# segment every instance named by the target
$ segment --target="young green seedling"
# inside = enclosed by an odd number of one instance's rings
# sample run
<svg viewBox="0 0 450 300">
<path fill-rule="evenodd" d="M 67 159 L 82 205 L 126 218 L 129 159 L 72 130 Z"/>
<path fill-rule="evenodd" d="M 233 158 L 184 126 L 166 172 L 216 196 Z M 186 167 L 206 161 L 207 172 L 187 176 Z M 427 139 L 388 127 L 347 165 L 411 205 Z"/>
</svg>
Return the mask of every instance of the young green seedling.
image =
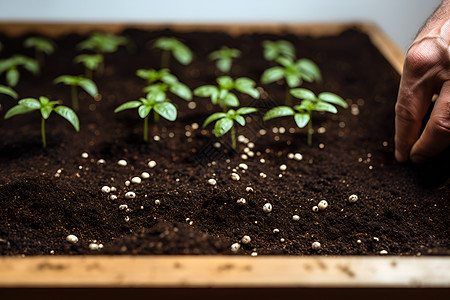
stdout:
<svg viewBox="0 0 450 300">
<path fill-rule="evenodd" d="M 284 40 L 272 41 L 266 40 L 262 42 L 262 43 L 264 58 L 269 61 L 273 61 L 277 59 L 279 57 L 285 57 L 289 59 L 294 60 L 295 58 L 295 50 L 294 46 L 289 42 Z"/>
<path fill-rule="evenodd" d="M 44 62 L 44 55 L 49 55 L 53 53 L 55 49 L 55 46 L 52 40 L 42 37 L 29 37 L 31 38 L 27 38 L 24 42 L 24 46 L 28 48 L 34 48 L 35 52 L 36 59 L 41 67 L 43 66 Z"/>
<path fill-rule="evenodd" d="M 256 112 L 258 109 L 251 107 L 243 107 L 236 110 L 230 109 L 226 112 L 218 112 L 211 115 L 205 120 L 203 124 L 203 129 L 212 122 L 216 121 L 214 129 L 214 133 L 216 137 L 220 137 L 227 133 L 227 132 L 231 130 L 232 149 L 236 149 L 236 135 L 235 122 L 241 125 L 241 126 L 245 126 L 246 124 L 245 118 L 242 116 L 244 115 Z"/>
<path fill-rule="evenodd" d="M 266 113 L 263 118 L 264 121 L 279 117 L 290 116 L 294 116 L 295 123 L 300 128 L 304 128 L 307 124 L 307 137 L 308 145 L 312 145 L 312 111 L 324 111 L 336 114 L 338 109 L 333 105 L 338 105 L 344 108 L 348 107 L 347 103 L 339 96 L 335 94 L 327 92 L 320 93 L 317 97 L 312 91 L 302 88 L 297 88 L 290 91 L 293 96 L 302 100 L 300 105 L 296 105 L 292 108 L 287 106 L 281 106 L 273 108 Z"/>
<path fill-rule="evenodd" d="M 232 60 L 241 56 L 241 52 L 240 50 L 223 46 L 221 49 L 214 51 L 209 55 L 209 59 L 212 60 L 216 60 L 216 67 L 223 73 L 227 73 L 230 71 L 232 64 Z"/>
<path fill-rule="evenodd" d="M 71 86 L 72 105 L 73 109 L 77 111 L 79 109 L 77 87 L 79 87 L 86 91 L 89 95 L 95 98 L 97 96 L 98 92 L 96 84 L 90 79 L 80 76 L 63 75 L 54 79 L 54 84 L 63 83 L 63 84 Z"/>
<path fill-rule="evenodd" d="M 183 99 L 188 101 L 192 100 L 192 93 L 190 89 L 184 84 L 178 81 L 178 79 L 175 75 L 171 74 L 169 69 L 163 69 L 159 70 L 151 69 L 139 69 L 136 73 L 138 77 L 145 79 L 149 85 L 144 88 L 144 92 L 149 93 L 165 93 L 169 91 L 174 94 Z"/>
<path fill-rule="evenodd" d="M 92 79 L 93 78 L 92 73 L 93 75 L 93 71 L 97 71 L 103 63 L 104 59 L 102 54 L 83 54 L 75 57 L 74 60 L 75 63 L 81 63 L 84 65 L 85 69 L 85 76 L 90 79 Z"/>
<path fill-rule="evenodd" d="M 115 109 L 114 112 L 117 113 L 124 110 L 137 108 L 139 116 L 144 119 L 144 131 L 143 135 L 144 141 L 148 141 L 148 120 L 150 112 L 153 110 L 154 114 L 154 117 L 161 116 L 166 119 L 170 121 L 175 121 L 177 117 L 177 110 L 175 106 L 171 103 L 169 101 L 165 94 L 159 93 L 148 93 L 146 98 L 140 98 L 139 101 L 135 100 L 124 103 Z"/>
<path fill-rule="evenodd" d="M 0 74 L 6 73 L 6 80 L 8 85 L 13 87 L 17 85 L 18 81 L 19 81 L 20 75 L 18 68 L 20 66 L 32 73 L 36 75 L 39 71 L 39 65 L 37 61 L 31 58 L 21 55 L 15 55 L 7 59 L 0 60 Z"/>
<path fill-rule="evenodd" d="M 289 89 L 296 87 L 302 84 L 303 80 L 308 82 L 321 81 L 321 74 L 320 70 L 316 64 L 312 61 L 308 59 L 300 59 L 296 61 L 292 59 L 285 57 L 280 56 L 274 60 L 282 66 L 278 66 L 272 67 L 264 71 L 261 78 L 261 82 L 264 84 L 272 83 L 281 79 L 285 79 L 286 87 L 285 105 L 291 105 L 292 100 L 289 91 Z"/>
<path fill-rule="evenodd" d="M 259 99 L 260 95 L 259 91 L 255 87 L 255 82 L 248 78 L 244 77 L 238 78 L 235 80 L 228 76 L 222 76 L 217 78 L 218 86 L 208 85 L 203 86 L 199 87 L 194 90 L 194 95 L 201 97 L 209 97 L 213 105 L 219 104 L 225 112 L 230 107 L 236 107 L 240 105 L 239 101 L 236 95 L 230 91 L 234 89 L 240 92 L 248 95 L 255 99 Z"/>
<path fill-rule="evenodd" d="M 184 65 L 188 65 L 193 59 L 193 55 L 190 49 L 178 39 L 169 37 L 161 37 L 154 41 L 153 48 L 158 48 L 162 50 L 161 63 L 161 68 L 169 68 L 170 64 L 170 55 L 172 54 L 177 61 Z"/>
<path fill-rule="evenodd" d="M 66 106 L 58 105 L 58 101 L 51 101 L 47 98 L 42 96 L 38 100 L 33 98 L 26 98 L 19 101 L 17 105 L 8 110 L 4 117 L 6 119 L 16 115 L 28 113 L 35 110 L 40 110 L 41 116 L 41 132 L 43 148 L 47 148 L 46 147 L 45 122 L 53 111 L 55 112 L 67 120 L 74 127 L 77 132 L 79 131 L 79 122 L 78 118 L 76 114 L 73 110 Z"/>
</svg>

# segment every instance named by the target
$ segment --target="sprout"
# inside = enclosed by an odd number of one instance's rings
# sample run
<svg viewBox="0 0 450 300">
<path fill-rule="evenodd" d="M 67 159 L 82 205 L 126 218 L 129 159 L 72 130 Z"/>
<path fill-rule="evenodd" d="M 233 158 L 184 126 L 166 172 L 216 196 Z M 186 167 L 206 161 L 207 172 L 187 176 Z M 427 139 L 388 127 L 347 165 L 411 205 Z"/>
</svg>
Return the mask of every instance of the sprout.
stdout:
<svg viewBox="0 0 450 300">
<path fill-rule="evenodd" d="M 9 96 L 15 99 L 19 98 L 18 97 L 18 94 L 11 88 L 7 86 L 1 85 L 0 86 L 0 94 L 8 95 Z"/>
<path fill-rule="evenodd" d="M 175 106 L 171 103 L 169 101 L 165 94 L 159 93 L 148 93 L 146 98 L 140 98 L 139 101 L 135 100 L 124 103 L 115 109 L 114 112 L 117 113 L 124 110 L 130 109 L 137 108 L 139 116 L 144 119 L 144 134 L 143 132 L 144 141 L 148 141 L 148 117 L 153 108 L 155 119 L 157 116 L 161 116 L 166 119 L 170 121 L 175 121 L 177 117 L 177 110 Z"/>
<path fill-rule="evenodd" d="M 153 48 L 158 48 L 162 50 L 161 64 L 161 68 L 168 68 L 170 64 L 170 54 L 172 54 L 177 61 L 184 65 L 188 65 L 193 60 L 193 55 L 190 49 L 178 39 L 169 37 L 162 37 L 153 42 Z"/>
<path fill-rule="evenodd" d="M 294 62 L 294 60 L 290 58 L 283 57 L 279 57 L 274 60 L 282 66 L 272 67 L 264 71 L 261 78 L 261 83 L 266 84 L 271 83 L 280 80 L 284 78 L 286 83 L 286 94 L 285 105 L 291 105 L 291 98 L 289 93 L 289 89 L 300 86 L 303 80 L 309 82 L 317 81 L 321 81 L 321 74 L 320 70 L 316 64 L 312 61 L 308 59 L 300 59 Z"/>
<path fill-rule="evenodd" d="M 291 89 L 290 92 L 293 96 L 302 100 L 301 105 L 296 105 L 292 108 L 287 106 L 281 106 L 273 108 L 266 113 L 263 118 L 264 121 L 280 117 L 289 116 L 293 116 L 297 126 L 302 129 L 308 124 L 308 129 L 307 133 L 308 139 L 308 145 L 312 145 L 312 120 L 311 115 L 312 111 L 324 111 L 332 113 L 337 113 L 337 108 L 333 105 L 338 105 L 344 108 L 348 107 L 347 103 L 339 96 L 335 94 L 327 92 L 321 93 L 317 96 L 311 91 L 303 88 Z"/>
<path fill-rule="evenodd" d="M 23 68 L 36 75 L 39 71 L 39 65 L 36 60 L 22 55 L 15 55 L 7 59 L 0 60 L 0 74 L 6 72 L 6 80 L 8 85 L 12 87 L 17 85 L 19 80 L 20 76 L 18 69 L 19 66 L 22 66 Z"/>
<path fill-rule="evenodd" d="M 235 80 L 228 76 L 222 76 L 217 78 L 218 87 L 211 85 L 206 85 L 199 87 L 194 90 L 194 95 L 202 97 L 210 97 L 212 105 L 219 104 L 225 112 L 229 107 L 238 107 L 240 104 L 238 99 L 236 95 L 231 92 L 231 90 L 235 89 L 250 96 L 255 99 L 258 99 L 260 95 L 259 91 L 255 87 L 255 82 L 248 78 L 244 77 L 238 78 Z"/>
<path fill-rule="evenodd" d="M 294 46 L 289 42 L 284 40 L 272 41 L 266 40 L 262 42 L 264 57 L 264 58 L 269 61 L 273 61 L 277 59 L 279 57 L 285 57 L 292 60 L 295 58 L 295 50 Z"/>
<path fill-rule="evenodd" d="M 92 75 L 93 71 L 95 71 L 99 70 L 102 64 L 103 64 L 104 58 L 102 54 L 83 54 L 75 57 L 74 60 L 75 63 L 81 63 L 84 65 L 85 69 L 85 76 L 90 79 L 92 79 Z"/>
<path fill-rule="evenodd" d="M 43 148 L 46 148 L 45 124 L 45 120 L 49 118 L 50 114 L 54 111 L 58 114 L 64 118 L 74 127 L 77 132 L 79 131 L 79 122 L 78 118 L 76 114 L 73 110 L 68 107 L 59 105 L 57 107 L 58 101 L 51 101 L 47 98 L 42 96 L 38 100 L 33 98 L 26 98 L 19 101 L 17 105 L 8 110 L 4 117 L 6 119 L 16 115 L 28 113 L 35 110 L 40 110 L 41 116 L 41 132 Z"/>
<path fill-rule="evenodd" d="M 174 94 L 183 99 L 188 101 L 192 100 L 192 93 L 190 89 L 184 84 L 178 81 L 177 77 L 175 75 L 171 74 L 169 69 L 162 69 L 158 71 L 154 69 L 139 69 L 136 73 L 138 77 L 145 79 L 149 85 L 144 88 L 144 92 L 149 93 L 161 93 L 165 94 L 168 90 L 169 91 Z"/>
<path fill-rule="evenodd" d="M 36 60 L 38 61 L 39 65 L 39 66 L 43 66 L 44 62 L 44 54 L 49 55 L 53 53 L 55 49 L 55 46 L 52 40 L 42 37 L 29 37 L 31 38 L 27 38 L 24 42 L 24 46 L 28 48 L 34 48 L 35 52 Z"/>
<path fill-rule="evenodd" d="M 204 122 L 203 127 L 204 128 L 212 122 L 216 121 L 214 131 L 216 137 L 220 137 L 227 133 L 227 132 L 231 130 L 232 149 L 236 149 L 236 138 L 235 121 L 242 126 L 245 126 L 246 124 L 245 118 L 242 116 L 244 115 L 256 112 L 258 109 L 251 107 L 243 107 L 236 110 L 230 108 L 226 113 L 222 112 L 214 113 L 207 118 Z"/>
<path fill-rule="evenodd" d="M 223 73 L 227 73 L 230 71 L 232 64 L 232 60 L 241 56 L 241 51 L 237 49 L 229 48 L 225 46 L 224 46 L 219 50 L 217 50 L 211 53 L 210 52 L 209 59 L 212 60 L 216 60 L 216 67 Z"/>
<path fill-rule="evenodd" d="M 74 110 L 79 110 L 78 101 L 77 86 L 81 87 L 84 90 L 90 95 L 94 98 L 98 93 L 97 86 L 93 81 L 87 78 L 80 76 L 63 75 L 54 79 L 54 84 L 63 83 L 63 84 L 71 86 L 72 106 Z"/>
</svg>

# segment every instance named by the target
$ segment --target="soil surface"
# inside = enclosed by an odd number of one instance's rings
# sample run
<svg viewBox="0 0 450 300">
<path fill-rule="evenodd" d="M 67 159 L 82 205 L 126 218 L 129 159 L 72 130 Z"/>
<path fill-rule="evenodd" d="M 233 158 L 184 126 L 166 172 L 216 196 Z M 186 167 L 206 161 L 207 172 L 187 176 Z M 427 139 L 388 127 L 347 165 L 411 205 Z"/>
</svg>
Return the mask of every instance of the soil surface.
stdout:
<svg viewBox="0 0 450 300">
<path fill-rule="evenodd" d="M 16 101 L 0 94 L 0 254 L 5 255 L 120 254 L 231 254 L 230 245 L 238 242 L 242 245 L 237 254 L 344 255 L 378 255 L 383 249 L 390 255 L 449 255 L 449 152 L 423 166 L 396 163 L 393 157 L 394 107 L 400 77 L 372 44 L 365 34 L 353 29 L 336 36 L 317 38 L 290 35 L 255 34 L 234 37 L 218 32 L 177 33 L 168 30 L 153 32 L 130 29 L 122 33 L 133 42 L 106 57 L 104 74 L 94 76 L 102 98 L 94 99 L 80 91 L 80 132 L 76 133 L 70 124 L 55 114 L 47 122 L 47 150 L 41 145 L 39 112 L 4 120 L 3 115 Z M 212 133 L 212 125 L 203 131 L 201 125 L 208 115 L 219 110 L 205 98 L 194 97 L 195 108 L 176 96 L 171 98 L 179 109 L 177 122 L 160 121 L 150 124 L 150 143 L 142 142 L 143 122 L 134 110 L 114 114 L 113 110 L 123 102 L 144 96 L 145 81 L 134 75 L 138 68 L 159 68 L 161 56 L 159 50 L 148 47 L 148 42 L 160 36 L 174 36 L 182 39 L 195 53 L 195 60 L 187 67 L 171 59 L 171 70 L 184 83 L 193 88 L 206 84 L 214 84 L 218 74 L 213 63 L 207 59 L 208 54 L 224 45 L 240 49 L 243 55 L 234 62 L 230 75 L 236 78 L 246 76 L 257 81 L 263 96 L 259 101 L 239 93 L 241 105 L 259 107 L 259 112 L 247 117 L 248 127 L 237 129 L 241 139 L 236 152 L 230 149 L 229 135 L 218 140 Z M 317 113 L 313 115 L 313 146 L 306 145 L 306 130 L 297 128 L 290 117 L 263 122 L 260 117 L 268 109 L 284 102 L 285 87 L 281 82 L 262 86 L 259 79 L 263 71 L 272 65 L 263 58 L 261 42 L 267 40 L 286 39 L 295 44 L 298 58 L 310 58 L 318 64 L 323 74 L 323 83 L 302 85 L 317 93 L 327 91 L 341 95 L 349 104 L 349 109 L 339 109 L 339 114 Z M 77 75 L 83 73 L 83 67 L 72 62 L 79 53 L 75 45 L 87 37 L 71 34 L 57 39 L 57 51 L 48 57 L 40 75 L 35 77 L 22 70 L 20 82 L 16 88 L 21 98 L 47 96 L 70 106 L 70 87 L 52 84 L 53 78 L 64 74 Z M 2 59 L 16 53 L 34 56 L 33 52 L 21 46 L 26 37 L 12 38 L 0 35 L 4 48 L 0 55 Z M 126 181 L 147 171 L 150 176 L 139 184 L 125 185 Z M 324 199 L 330 204 L 325 210 L 314 212 L 311 208 Z M 74 245 L 65 240 L 68 234 L 76 235 L 80 241 Z M 273 212 L 265 213 L 261 207 L 268 202 L 272 204 Z M 253 156 L 243 159 L 242 155 L 254 144 Z M 301 153 L 302 160 L 289 159 L 288 153 Z M 354 193 L 360 198 L 356 203 L 348 203 L 348 197 Z M 116 187 L 116 192 L 103 193 L 102 186 Z M 249 245 L 240 242 L 244 234 L 252 237 Z M 239 182 L 231 179 L 233 169 L 241 176 Z M 136 198 L 127 200 L 124 194 L 134 190 Z M 321 242 L 321 250 L 312 250 L 312 242 Z M 91 242 L 104 247 L 95 251 L 89 248 Z M 235 202 L 244 197 L 248 204 L 241 206 Z M 127 166 L 118 166 L 120 159 L 127 160 Z M 214 187 L 207 182 L 212 178 L 218 182 Z M 249 165 L 247 170 L 237 167 L 242 163 Z M 147 164 L 152 160 L 157 164 L 152 169 Z M 287 166 L 286 171 L 279 170 L 282 164 Z M 293 215 L 299 215 L 299 221 L 292 220 Z M 0 83 L 6 82 L 3 74 Z"/>
</svg>

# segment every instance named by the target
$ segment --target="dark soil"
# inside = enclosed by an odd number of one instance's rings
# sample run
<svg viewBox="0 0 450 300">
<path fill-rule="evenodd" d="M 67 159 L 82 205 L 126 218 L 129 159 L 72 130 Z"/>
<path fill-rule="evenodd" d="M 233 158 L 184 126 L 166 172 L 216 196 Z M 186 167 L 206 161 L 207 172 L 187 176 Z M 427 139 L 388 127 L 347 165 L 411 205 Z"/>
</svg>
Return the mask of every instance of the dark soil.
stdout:
<svg viewBox="0 0 450 300">
<path fill-rule="evenodd" d="M 47 123 L 47 150 L 41 148 L 39 112 L 3 120 L 4 113 L 16 102 L 1 94 L 0 149 L 0 251 L 2 255 L 83 254 L 231 254 L 230 246 L 248 234 L 252 242 L 241 247 L 238 254 L 276 254 L 377 255 L 382 249 L 393 255 L 449 255 L 449 153 L 424 166 L 396 163 L 393 157 L 394 109 L 399 77 L 365 34 L 349 29 L 338 36 L 315 38 L 286 35 L 257 34 L 234 37 L 219 33 L 126 30 L 123 34 L 133 41 L 132 45 L 107 56 L 104 76 L 95 76 L 102 98 L 95 100 L 80 91 L 80 132 L 76 133 L 70 124 L 54 114 Z M 190 110 L 184 100 L 172 97 L 179 110 L 177 122 L 162 121 L 150 127 L 151 141 L 145 144 L 142 139 L 143 122 L 134 110 L 114 114 L 113 109 L 123 102 L 141 97 L 145 82 L 134 74 L 138 68 L 159 68 L 160 52 L 145 45 L 158 36 L 180 37 L 196 54 L 195 60 L 187 67 L 171 61 L 172 72 L 191 88 L 214 83 L 217 75 L 214 64 L 207 59 L 207 54 L 223 45 L 240 49 L 243 56 L 235 61 L 231 73 L 233 77 L 247 76 L 259 82 L 260 75 L 270 65 L 262 56 L 261 41 L 285 39 L 295 43 L 298 56 L 313 59 L 323 71 L 323 84 L 303 84 L 316 92 L 329 91 L 342 95 L 353 108 L 341 109 L 338 115 L 314 114 L 313 146 L 307 146 L 305 129 L 297 129 L 290 118 L 261 122 L 261 114 L 269 108 L 284 101 L 284 86 L 276 84 L 264 86 L 263 99 L 255 101 L 245 95 L 239 95 L 243 106 L 257 106 L 261 112 L 248 117 L 249 127 L 238 131 L 255 144 L 254 157 L 242 160 L 245 144 L 240 143 L 237 152 L 231 151 L 227 138 L 215 139 L 210 130 L 192 129 L 193 122 L 201 124 L 210 113 L 219 110 L 203 98 L 195 98 L 196 108 Z M 73 34 L 57 39 L 58 51 L 49 57 L 39 78 L 23 72 L 17 89 L 21 98 L 47 96 L 70 106 L 70 91 L 67 86 L 51 84 L 54 78 L 63 74 L 82 74 L 83 68 L 71 62 L 78 53 L 74 46 L 86 37 Z M 1 59 L 16 53 L 34 54 L 21 46 L 25 37 L 11 38 L 0 35 L 4 48 Z M 150 178 L 127 187 L 124 182 L 144 172 L 150 173 Z M 240 163 L 247 163 L 248 170 L 237 169 L 241 181 L 233 181 L 229 176 Z M 325 198 L 330 205 L 325 211 L 313 212 L 312 207 Z M 80 241 L 74 246 L 65 240 L 68 234 L 75 234 Z M 104 185 L 117 187 L 117 192 L 106 194 L 100 190 Z M 88 249 L 92 241 L 103 244 L 103 249 L 95 251 Z M 288 159 L 288 153 L 302 153 L 303 161 Z M 261 209 L 266 202 L 273 204 L 273 211 L 267 214 Z M 323 245 L 321 251 L 312 251 L 311 244 L 317 240 Z M 136 198 L 128 200 L 124 196 L 127 191 L 136 191 Z M 358 202 L 351 204 L 347 200 L 352 193 L 359 196 Z M 243 196 L 248 205 L 240 206 L 235 201 Z M 119 159 L 127 159 L 127 167 L 117 165 Z M 209 178 L 217 179 L 217 186 L 208 185 Z M 150 160 L 158 162 L 153 169 L 147 165 Z M 287 171 L 280 171 L 280 164 L 287 164 Z M 110 194 L 118 195 L 118 200 L 109 200 Z M 301 216 L 299 221 L 292 221 L 293 214 Z M 274 128 L 284 127 L 287 132 L 281 133 Z M 318 133 L 318 127 L 325 127 L 326 133 Z M 127 204 L 129 209 L 119 210 L 121 204 Z M 218 140 L 222 146 L 218 149 L 213 146 Z M 266 129 L 268 134 L 260 135 L 260 129 Z M 104 159 L 106 164 L 98 164 L 98 159 Z M 255 192 L 245 191 L 250 185 Z M 0 82 L 6 82 L 3 74 Z"/>
</svg>

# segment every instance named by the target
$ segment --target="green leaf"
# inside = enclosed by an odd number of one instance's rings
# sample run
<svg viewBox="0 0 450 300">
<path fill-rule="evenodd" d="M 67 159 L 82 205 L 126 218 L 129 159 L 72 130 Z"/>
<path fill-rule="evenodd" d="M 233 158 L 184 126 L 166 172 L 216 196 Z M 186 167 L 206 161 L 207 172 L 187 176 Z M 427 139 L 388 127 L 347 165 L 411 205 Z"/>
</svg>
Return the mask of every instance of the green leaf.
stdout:
<svg viewBox="0 0 450 300">
<path fill-rule="evenodd" d="M 79 124 L 79 120 L 76 114 L 71 108 L 64 106 L 57 106 L 54 110 L 55 112 L 67 120 L 75 129 L 78 133 L 80 127 Z"/>
<path fill-rule="evenodd" d="M 54 46 L 53 42 L 49 39 L 42 37 L 30 37 L 24 41 L 24 46 L 28 48 L 34 48 L 39 51 L 48 54 L 46 55 L 53 53 L 54 51 Z"/>
<path fill-rule="evenodd" d="M 175 58 L 176 59 L 181 63 L 185 65 L 190 64 L 193 58 L 193 55 L 190 49 L 186 46 L 180 42 L 179 43 L 175 49 L 173 49 L 173 54 Z"/>
<path fill-rule="evenodd" d="M 8 85 L 12 86 L 16 86 L 19 80 L 19 76 L 20 76 L 18 71 L 15 67 L 10 69 L 9 69 L 6 74 L 6 80 L 8 84 Z"/>
<path fill-rule="evenodd" d="M 25 114 L 30 112 L 36 110 L 36 109 L 25 106 L 19 104 L 14 106 L 10 109 L 7 112 L 4 117 L 4 119 L 7 119 L 11 117 L 16 115 Z"/>
<path fill-rule="evenodd" d="M 39 73 L 39 64 L 36 60 L 23 56 L 21 58 L 21 63 L 25 69 L 32 73 L 36 75 L 37 74 Z"/>
<path fill-rule="evenodd" d="M 143 118 L 147 117 L 147 116 L 150 112 L 152 108 L 152 106 L 150 105 L 140 105 L 138 109 L 138 113 L 141 118 Z"/>
<path fill-rule="evenodd" d="M 260 95 L 258 89 L 254 88 L 255 84 L 256 83 L 252 80 L 248 78 L 245 77 L 239 78 L 235 81 L 235 89 L 250 96 L 255 99 L 258 99 Z"/>
<path fill-rule="evenodd" d="M 264 84 L 272 83 L 281 79 L 284 77 L 284 69 L 281 67 L 277 66 L 268 69 L 264 71 L 261 77 L 261 82 Z"/>
<path fill-rule="evenodd" d="M 216 61 L 216 66 L 221 72 L 225 73 L 228 73 L 230 70 L 232 65 L 232 61 L 231 58 L 221 58 Z"/>
<path fill-rule="evenodd" d="M 219 92 L 217 87 L 210 85 L 205 85 L 194 89 L 194 95 L 201 97 L 211 97 L 215 94 L 217 98 L 217 96 Z"/>
<path fill-rule="evenodd" d="M 177 84 L 178 82 L 178 80 L 176 76 L 172 74 L 166 69 L 161 69 L 160 72 L 161 81 L 165 83 L 170 85 Z"/>
<path fill-rule="evenodd" d="M 0 94 L 4 94 L 9 96 L 15 99 L 19 98 L 18 97 L 18 94 L 11 88 L 7 86 L 1 85 L 0 86 Z"/>
<path fill-rule="evenodd" d="M 115 109 L 114 112 L 115 113 L 125 110 L 130 109 L 136 108 L 142 105 L 142 102 L 138 101 L 130 101 L 125 103 L 124 103 Z"/>
<path fill-rule="evenodd" d="M 333 93 L 325 92 L 318 94 L 318 98 L 321 100 L 338 105 L 344 108 L 347 108 L 348 106 L 344 99 L 337 95 Z"/>
<path fill-rule="evenodd" d="M 307 125 L 310 120 L 310 115 L 307 113 L 297 113 L 294 115 L 294 119 L 296 123 L 299 128 L 303 128 Z"/>
<path fill-rule="evenodd" d="M 300 72 L 305 73 L 313 80 L 309 80 L 312 81 L 314 80 L 320 82 L 322 79 L 321 73 L 319 67 L 312 61 L 308 59 L 299 59 L 296 63 L 297 68 L 301 71 Z"/>
<path fill-rule="evenodd" d="M 37 100 L 33 98 L 25 98 L 21 100 L 19 100 L 18 104 L 27 107 L 31 109 L 40 109 L 41 107 L 41 103 Z"/>
<path fill-rule="evenodd" d="M 252 113 L 258 111 L 258 109 L 253 107 L 243 107 L 241 108 L 240 108 L 235 112 L 239 115 L 243 115 Z"/>
<path fill-rule="evenodd" d="M 77 63 L 82 63 L 87 69 L 92 70 L 96 70 L 103 61 L 103 55 L 99 54 L 86 54 L 82 55 L 79 55 L 74 58 L 74 62 Z"/>
<path fill-rule="evenodd" d="M 291 107 L 285 106 L 279 106 L 267 111 L 263 118 L 264 122 L 265 121 L 275 118 L 281 117 L 294 115 L 295 112 L 294 111 Z"/>
<path fill-rule="evenodd" d="M 50 115 L 53 110 L 53 107 L 49 105 L 45 105 L 40 108 L 41 116 L 42 114 L 43 119 L 48 119 Z"/>
<path fill-rule="evenodd" d="M 50 101 L 47 97 L 43 96 L 40 96 L 39 99 L 40 104 L 41 102 L 41 106 L 43 106 L 48 105 L 53 106 L 53 103 L 57 102 L 56 103 L 58 102 L 56 101 L 52 101 L 52 103 Z"/>
<path fill-rule="evenodd" d="M 234 87 L 234 83 L 231 77 L 229 76 L 221 76 L 217 78 L 217 83 L 219 84 L 220 88 L 228 90 L 232 89 Z"/>
<path fill-rule="evenodd" d="M 245 118 L 243 116 L 237 115 L 236 114 L 235 119 L 241 126 L 245 126 L 246 122 L 245 123 Z"/>
<path fill-rule="evenodd" d="M 286 73 L 285 76 L 287 85 L 291 88 L 293 88 L 298 86 L 301 84 L 301 80 L 300 79 L 299 74 L 290 73 Z"/>
<path fill-rule="evenodd" d="M 326 102 L 319 102 L 315 104 L 315 106 L 314 110 L 319 111 L 324 111 L 332 113 L 337 113 L 337 108 L 331 104 L 330 104 Z"/>
<path fill-rule="evenodd" d="M 188 101 L 192 100 L 192 93 L 190 89 L 185 85 L 181 83 L 177 83 L 170 86 L 170 90 L 171 92 L 179 97 Z"/>
<path fill-rule="evenodd" d="M 316 101 L 317 98 L 313 92 L 307 89 L 303 88 L 297 88 L 295 89 L 291 89 L 290 92 L 291 95 L 299 99 L 305 100 Z"/>
<path fill-rule="evenodd" d="M 87 78 L 81 78 L 79 82 L 79 86 L 83 88 L 90 96 L 95 97 L 98 93 L 97 87 L 95 83 L 91 80 Z"/>
<path fill-rule="evenodd" d="M 222 136 L 230 130 L 234 124 L 233 120 L 226 118 L 222 118 L 215 123 L 215 129 L 214 127 L 215 135 L 216 137 L 220 137 Z"/>
<path fill-rule="evenodd" d="M 276 58 L 276 62 L 280 64 L 286 68 L 295 66 L 293 61 L 292 59 L 287 57 L 280 56 Z"/>
<path fill-rule="evenodd" d="M 54 79 L 54 84 L 62 83 L 66 85 L 78 85 L 79 82 L 81 77 L 80 76 L 62 75 Z"/>
<path fill-rule="evenodd" d="M 159 103 L 154 106 L 154 110 L 160 115 L 164 118 L 170 121 L 175 121 L 177 117 L 177 110 L 175 106 L 172 103 L 168 102 L 161 102 L 163 103 Z"/>
<path fill-rule="evenodd" d="M 232 93 L 228 93 L 225 97 L 224 101 L 222 102 L 226 105 L 230 107 L 235 107 L 239 106 L 239 101 L 237 97 Z"/>
<path fill-rule="evenodd" d="M 211 115 L 205 120 L 203 124 L 203 128 L 204 128 L 212 122 L 217 120 L 218 119 L 224 118 L 228 115 L 227 114 L 222 112 L 218 112 Z"/>
</svg>

